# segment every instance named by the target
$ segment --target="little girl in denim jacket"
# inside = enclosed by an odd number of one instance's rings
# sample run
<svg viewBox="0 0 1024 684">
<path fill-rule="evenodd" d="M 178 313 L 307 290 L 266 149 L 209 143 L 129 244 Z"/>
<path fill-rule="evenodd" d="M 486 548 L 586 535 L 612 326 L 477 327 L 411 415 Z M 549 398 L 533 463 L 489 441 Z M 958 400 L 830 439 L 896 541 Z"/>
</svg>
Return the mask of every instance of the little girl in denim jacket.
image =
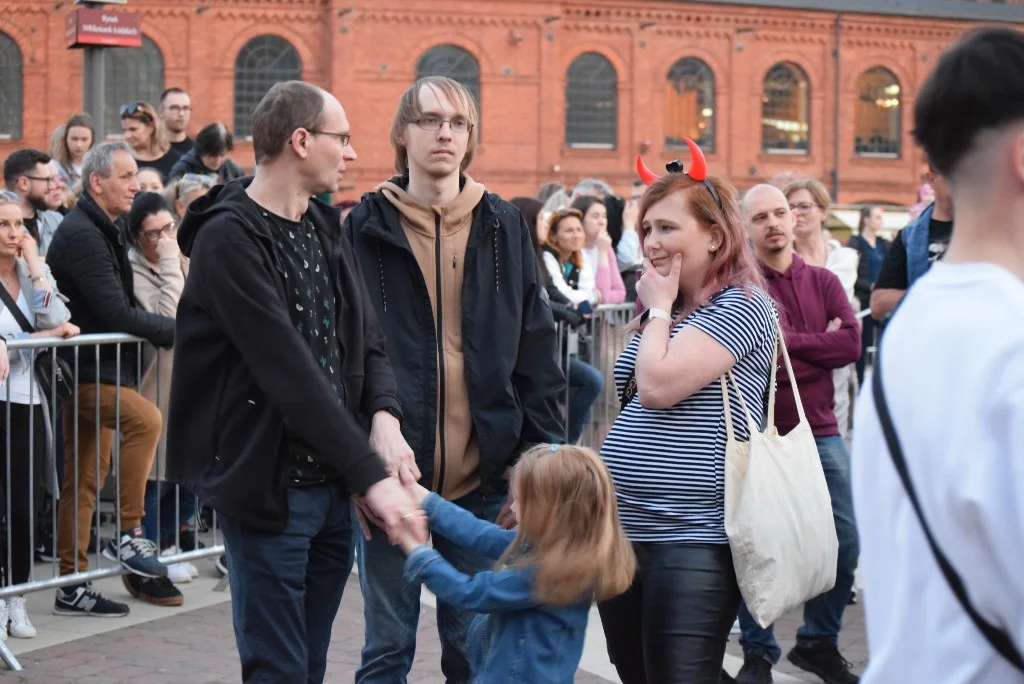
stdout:
<svg viewBox="0 0 1024 684">
<path fill-rule="evenodd" d="M 540 445 L 525 453 L 514 469 L 510 484 L 519 529 L 512 532 L 480 519 L 413 482 L 407 483 L 424 509 L 431 529 L 454 543 L 497 562 L 494 570 L 469 576 L 461 573 L 434 551 L 410 534 L 399 540 L 407 556 L 404 575 L 409 582 L 424 582 L 435 595 L 453 605 L 482 614 L 470 625 L 467 640 L 474 684 L 568 684 L 573 682 L 581 657 L 591 602 L 610 598 L 630 588 L 635 568 L 635 556 L 620 524 L 613 484 L 604 464 L 592 450 L 574 446 Z"/>
</svg>

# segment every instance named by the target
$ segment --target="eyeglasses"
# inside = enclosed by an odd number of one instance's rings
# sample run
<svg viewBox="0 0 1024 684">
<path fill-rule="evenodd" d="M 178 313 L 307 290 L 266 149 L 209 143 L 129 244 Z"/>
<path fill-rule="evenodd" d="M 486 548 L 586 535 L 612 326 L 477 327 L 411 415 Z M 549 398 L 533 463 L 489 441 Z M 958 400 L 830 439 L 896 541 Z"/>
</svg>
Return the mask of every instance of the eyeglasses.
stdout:
<svg viewBox="0 0 1024 684">
<path fill-rule="evenodd" d="M 343 147 L 349 146 L 351 142 L 351 134 L 347 133 L 339 133 L 320 130 L 308 129 L 308 132 L 315 135 L 325 135 L 337 138 L 341 143 Z"/>
<path fill-rule="evenodd" d="M 42 177 L 30 176 L 26 175 L 25 178 L 36 181 L 42 182 L 46 182 L 48 186 L 52 186 L 56 187 L 60 185 L 60 179 L 56 177 Z"/>
<path fill-rule="evenodd" d="M 440 130 L 443 124 L 447 123 L 452 132 L 461 134 L 472 131 L 474 124 L 463 118 L 456 118 L 448 120 L 435 116 L 428 115 L 415 120 L 411 123 L 414 123 L 424 130 L 435 132 Z"/>
<path fill-rule="evenodd" d="M 819 205 L 811 203 L 804 202 L 802 203 L 794 204 L 790 204 L 790 209 L 795 212 L 806 213 L 810 211 Z"/>
<path fill-rule="evenodd" d="M 121 119 L 138 116 L 144 117 L 148 120 L 152 120 L 152 118 L 144 108 L 145 103 L 141 102 L 136 102 L 134 103 L 121 105 L 120 110 L 120 117 Z"/>
<path fill-rule="evenodd" d="M 173 233 L 176 227 L 176 223 L 172 221 L 163 227 L 155 230 L 141 231 L 139 236 L 143 239 L 149 242 L 156 242 L 160 239 L 162 235 L 169 235 Z"/>
</svg>

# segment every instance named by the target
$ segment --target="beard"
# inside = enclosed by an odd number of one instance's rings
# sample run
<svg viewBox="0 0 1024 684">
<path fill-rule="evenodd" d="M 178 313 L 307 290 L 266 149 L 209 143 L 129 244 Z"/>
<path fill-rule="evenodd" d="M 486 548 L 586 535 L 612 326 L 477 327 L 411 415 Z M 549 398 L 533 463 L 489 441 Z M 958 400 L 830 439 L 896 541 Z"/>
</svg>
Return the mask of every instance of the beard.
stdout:
<svg viewBox="0 0 1024 684">
<path fill-rule="evenodd" d="M 24 198 L 36 212 L 52 210 L 50 204 L 47 200 L 46 195 L 29 195 Z"/>
</svg>

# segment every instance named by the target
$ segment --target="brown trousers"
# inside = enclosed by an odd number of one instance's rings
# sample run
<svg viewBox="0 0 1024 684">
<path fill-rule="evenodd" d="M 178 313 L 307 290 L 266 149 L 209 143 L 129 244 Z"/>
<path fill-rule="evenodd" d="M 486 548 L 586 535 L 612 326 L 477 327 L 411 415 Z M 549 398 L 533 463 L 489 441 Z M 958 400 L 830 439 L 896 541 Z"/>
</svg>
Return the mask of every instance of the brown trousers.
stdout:
<svg viewBox="0 0 1024 684">
<path fill-rule="evenodd" d="M 115 426 L 121 434 L 119 481 L 121 530 L 130 530 L 140 525 L 144 512 L 145 485 L 154 457 L 162 426 L 162 417 L 159 409 L 133 389 L 120 387 L 120 420 L 118 424 L 117 386 L 107 384 L 96 384 L 85 384 L 78 387 L 77 458 L 75 425 L 74 396 L 65 403 L 64 418 L 65 469 L 58 510 L 58 532 L 57 547 L 61 575 L 87 570 L 89 566 L 87 554 L 98 493 L 110 470 Z M 97 470 L 97 446 L 99 450 L 99 466 Z M 97 402 L 99 418 L 97 426 Z"/>
</svg>

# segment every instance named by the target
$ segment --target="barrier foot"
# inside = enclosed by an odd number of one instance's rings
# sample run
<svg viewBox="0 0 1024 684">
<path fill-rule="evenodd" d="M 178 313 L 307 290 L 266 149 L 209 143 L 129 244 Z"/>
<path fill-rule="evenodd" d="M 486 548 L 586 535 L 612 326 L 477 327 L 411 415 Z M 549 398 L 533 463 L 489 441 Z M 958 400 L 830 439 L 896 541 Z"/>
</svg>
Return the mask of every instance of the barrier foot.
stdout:
<svg viewBox="0 0 1024 684">
<path fill-rule="evenodd" d="M 18 672 L 23 671 L 23 668 L 18 660 L 10 650 L 5 642 L 0 641 L 0 657 L 8 667 L 12 671 Z"/>
<path fill-rule="evenodd" d="M 215 586 L 214 585 L 213 591 L 224 592 L 228 590 L 229 586 L 229 578 L 226 576 L 221 578 Z"/>
</svg>

